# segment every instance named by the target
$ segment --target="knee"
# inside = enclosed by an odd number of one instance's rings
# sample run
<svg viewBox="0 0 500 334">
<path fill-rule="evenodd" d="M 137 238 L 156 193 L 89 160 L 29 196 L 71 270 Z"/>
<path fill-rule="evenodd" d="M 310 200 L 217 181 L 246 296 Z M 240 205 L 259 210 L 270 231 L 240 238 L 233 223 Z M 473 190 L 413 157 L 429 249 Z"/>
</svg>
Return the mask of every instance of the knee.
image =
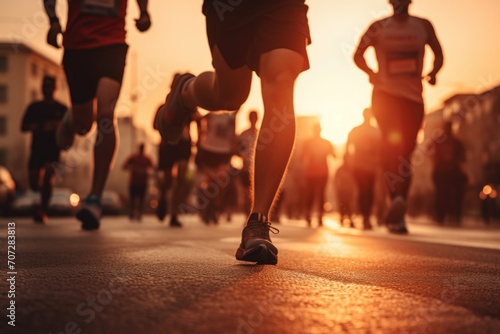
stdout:
<svg viewBox="0 0 500 334">
<path fill-rule="evenodd" d="M 218 105 L 212 110 L 223 110 L 234 111 L 239 110 L 241 106 L 246 100 L 247 99 L 242 97 L 231 94 L 229 94 L 224 92 L 220 92 L 217 97 Z"/>
<path fill-rule="evenodd" d="M 293 86 L 296 79 L 298 75 L 295 71 L 287 69 L 283 69 L 278 71 L 269 71 L 261 73 L 261 80 L 263 85 L 279 88 L 290 86 Z"/>
</svg>

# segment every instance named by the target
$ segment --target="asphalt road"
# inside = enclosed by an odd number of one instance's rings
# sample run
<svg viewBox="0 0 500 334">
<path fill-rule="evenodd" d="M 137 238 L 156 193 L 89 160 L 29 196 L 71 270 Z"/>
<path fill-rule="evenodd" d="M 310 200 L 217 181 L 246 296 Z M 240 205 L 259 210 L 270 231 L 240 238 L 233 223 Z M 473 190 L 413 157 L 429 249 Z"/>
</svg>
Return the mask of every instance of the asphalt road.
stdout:
<svg viewBox="0 0 500 334">
<path fill-rule="evenodd" d="M 388 235 L 384 229 L 364 232 L 340 228 L 335 221 L 328 221 L 324 229 L 306 228 L 301 221 L 278 225 L 280 233 L 272 238 L 279 250 L 278 266 L 262 266 L 238 262 L 233 257 L 239 242 L 243 217 L 238 217 L 230 224 L 222 223 L 218 226 L 205 226 L 195 216 L 185 217 L 185 228 L 173 229 L 149 216 L 141 223 L 131 223 L 125 218 L 105 218 L 100 231 L 83 233 L 75 220 L 64 218 L 52 219 L 47 226 L 39 226 L 26 219 L 15 219 L 15 297 L 9 297 L 13 280 L 7 265 L 7 221 L 3 220 L 0 231 L 0 258 L 2 279 L 0 285 L 1 333 L 229 333 L 500 333 L 500 231 L 499 227 L 453 229 L 417 224 L 410 225 L 411 234 L 407 236 Z M 8 306 L 15 300 L 15 326 L 9 325 Z"/>
</svg>

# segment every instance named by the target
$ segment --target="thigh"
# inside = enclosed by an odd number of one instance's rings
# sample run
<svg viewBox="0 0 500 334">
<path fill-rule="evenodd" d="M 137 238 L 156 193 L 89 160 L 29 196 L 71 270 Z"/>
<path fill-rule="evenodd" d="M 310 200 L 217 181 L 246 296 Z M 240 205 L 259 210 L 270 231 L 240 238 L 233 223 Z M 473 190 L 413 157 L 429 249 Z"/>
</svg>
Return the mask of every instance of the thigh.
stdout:
<svg viewBox="0 0 500 334">
<path fill-rule="evenodd" d="M 97 118 L 108 118 L 113 119 L 114 111 L 120 92 L 122 83 L 128 46 L 124 44 L 117 44 L 103 47 L 98 50 L 98 55 L 99 59 L 98 66 L 98 79 L 96 95 L 97 101 Z"/>
<path fill-rule="evenodd" d="M 323 197 L 324 197 L 325 193 L 325 191 L 328 179 L 328 176 L 321 176 L 320 178 L 319 176 L 317 183 L 318 181 L 318 191 L 320 196 Z"/>
<path fill-rule="evenodd" d="M 276 50 L 287 50 L 290 55 L 295 54 L 299 55 L 300 57 L 291 56 L 291 58 L 281 56 L 281 61 L 285 67 L 293 66 L 294 62 L 298 64 L 297 74 L 309 68 L 309 62 L 306 47 L 310 42 L 310 36 L 307 15 L 308 7 L 301 1 L 294 0 L 285 5 L 274 8 L 270 7 L 266 14 L 259 17 L 255 25 L 255 31 L 253 35 L 252 45 L 248 59 L 249 66 L 257 72 L 260 76 L 263 71 L 263 62 L 267 57 L 262 57 L 267 54 L 271 54 Z"/>
<path fill-rule="evenodd" d="M 215 75 L 214 76 L 214 86 L 218 94 L 222 98 L 229 97 L 233 100 L 242 101 L 246 101 L 250 92 L 252 77 L 252 70 L 246 66 L 244 66 L 237 68 L 231 68 L 231 67 L 223 56 L 218 45 L 214 45 L 212 49 L 212 57 Z"/>
<path fill-rule="evenodd" d="M 113 44 L 96 49 L 96 59 L 97 77 L 100 81 L 101 78 L 107 78 L 117 82 L 121 85 L 123 80 L 124 71 L 126 63 L 126 58 L 128 47 L 126 44 Z"/>
<path fill-rule="evenodd" d="M 378 90 L 374 90 L 372 97 L 372 109 L 382 134 L 383 139 L 386 143 L 394 145 L 414 146 L 417 135 L 422 125 L 424 112 L 424 108 L 422 104 Z"/>
<path fill-rule="evenodd" d="M 384 143 L 391 143 L 402 139 L 401 136 L 400 119 L 399 115 L 403 112 L 398 104 L 395 96 L 376 89 L 374 89 L 372 95 L 372 106 L 373 114 L 376 119 L 381 132 L 382 138 Z"/>
<path fill-rule="evenodd" d="M 91 55 L 92 50 L 76 50 L 66 49 L 64 52 L 63 61 L 63 65 L 70 93 L 72 105 L 78 105 L 85 104 L 94 99 L 97 90 L 98 76 L 97 71 L 92 54 Z"/>
<path fill-rule="evenodd" d="M 404 135 L 405 146 L 412 150 L 415 146 L 418 133 L 421 129 L 424 115 L 424 107 L 422 104 L 411 101 L 403 101 L 404 105 L 404 109 L 408 111 L 402 122 L 402 126 Z"/>
<path fill-rule="evenodd" d="M 293 80 L 297 77 L 304 68 L 304 57 L 299 53 L 292 50 L 282 48 L 280 49 L 275 49 L 260 55 L 260 64 L 259 75 L 264 83 L 266 81 L 272 81 L 284 73 L 286 73 Z"/>
</svg>

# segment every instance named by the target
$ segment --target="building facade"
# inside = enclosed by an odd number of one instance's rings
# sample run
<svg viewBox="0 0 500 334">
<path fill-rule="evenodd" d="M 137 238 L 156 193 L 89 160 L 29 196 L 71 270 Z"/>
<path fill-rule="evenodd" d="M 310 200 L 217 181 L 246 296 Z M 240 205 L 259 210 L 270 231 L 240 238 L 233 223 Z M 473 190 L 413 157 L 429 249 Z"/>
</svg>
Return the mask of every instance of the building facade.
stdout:
<svg viewBox="0 0 500 334">
<path fill-rule="evenodd" d="M 57 91 L 55 93 L 55 98 L 64 104 L 69 105 L 69 94 L 65 79 L 64 73 L 60 65 L 36 51 L 22 44 L 0 43 L 0 164 L 7 167 L 21 188 L 27 187 L 27 165 L 29 154 L 31 136 L 20 131 L 22 118 L 27 107 L 31 103 L 42 98 L 41 86 L 44 75 L 50 75 L 56 78 Z"/>
<path fill-rule="evenodd" d="M 468 178 L 467 188 L 463 205 L 466 214 L 477 215 L 483 213 L 481 193 L 484 186 L 491 186 L 493 197 L 492 202 L 497 203 L 499 198 L 495 195 L 500 189 L 500 130 L 500 85 L 476 94 L 456 94 L 445 100 L 441 109 L 426 115 L 424 129 L 424 143 L 432 144 L 433 133 L 442 126 L 443 122 L 448 121 L 452 123 L 454 133 L 464 144 L 466 152 L 466 160 L 464 164 L 464 170 Z M 415 180 L 413 188 L 419 187 L 423 184 L 429 184 L 429 178 L 432 172 L 432 162 L 428 156 L 425 161 L 415 168 Z M 432 149 L 432 145 L 421 149 L 425 151 Z"/>
<path fill-rule="evenodd" d="M 24 190 L 28 188 L 28 161 L 30 153 L 31 134 L 20 132 L 22 118 L 27 107 L 30 103 L 43 98 L 41 88 L 44 75 L 50 75 L 56 78 L 55 99 L 70 107 L 70 96 L 63 68 L 60 64 L 24 44 L 0 43 L 0 165 L 7 167 L 15 180 L 19 190 Z M 92 177 L 93 149 L 96 134 L 95 127 L 93 133 L 85 137 L 76 137 L 73 147 L 66 152 L 62 152 L 60 162 L 55 165 L 56 186 L 69 188 L 84 197 L 90 189 Z M 130 117 L 120 117 L 117 119 L 121 144 L 116 156 L 115 167 L 110 173 L 106 189 L 116 191 L 124 196 L 128 194 L 127 186 L 128 176 L 126 172 L 121 170 L 121 165 L 130 152 L 136 151 L 138 142 L 150 142 L 145 130 L 136 128 Z"/>
</svg>

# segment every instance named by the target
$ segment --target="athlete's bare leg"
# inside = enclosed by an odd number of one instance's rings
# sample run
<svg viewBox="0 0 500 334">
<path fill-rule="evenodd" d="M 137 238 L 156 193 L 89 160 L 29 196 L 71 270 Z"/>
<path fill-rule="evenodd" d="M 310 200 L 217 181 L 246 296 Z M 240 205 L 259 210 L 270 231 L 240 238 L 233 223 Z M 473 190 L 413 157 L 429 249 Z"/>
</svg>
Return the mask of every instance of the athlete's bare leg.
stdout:
<svg viewBox="0 0 500 334">
<path fill-rule="evenodd" d="M 117 126 L 114 116 L 114 110 L 120 91 L 121 86 L 120 83 L 109 78 L 101 78 L 97 88 L 97 115 L 96 119 L 97 125 L 97 134 L 94 149 L 94 171 L 91 191 L 90 194 L 101 197 L 108 175 L 114 161 L 116 149 L 118 143 Z"/>
<path fill-rule="evenodd" d="M 252 212 L 259 212 L 268 216 L 282 181 L 294 143 L 295 133 L 295 120 L 293 100 L 293 91 L 296 78 L 303 69 L 304 59 L 299 53 L 286 49 L 277 49 L 261 55 L 260 64 L 260 71 L 262 94 L 264 105 L 264 116 L 257 141 L 255 157 L 255 169 L 253 182 L 254 186 Z"/>
<path fill-rule="evenodd" d="M 237 69 L 231 69 L 224 60 L 216 45 L 213 49 L 212 55 L 215 71 L 204 72 L 199 75 L 193 80 L 187 84 L 185 89 L 182 95 L 184 104 L 188 107 L 200 107 L 204 109 L 213 111 L 222 110 L 238 110 L 246 100 L 249 94 L 252 77 L 252 72 L 248 67 L 244 67 Z"/>
</svg>

